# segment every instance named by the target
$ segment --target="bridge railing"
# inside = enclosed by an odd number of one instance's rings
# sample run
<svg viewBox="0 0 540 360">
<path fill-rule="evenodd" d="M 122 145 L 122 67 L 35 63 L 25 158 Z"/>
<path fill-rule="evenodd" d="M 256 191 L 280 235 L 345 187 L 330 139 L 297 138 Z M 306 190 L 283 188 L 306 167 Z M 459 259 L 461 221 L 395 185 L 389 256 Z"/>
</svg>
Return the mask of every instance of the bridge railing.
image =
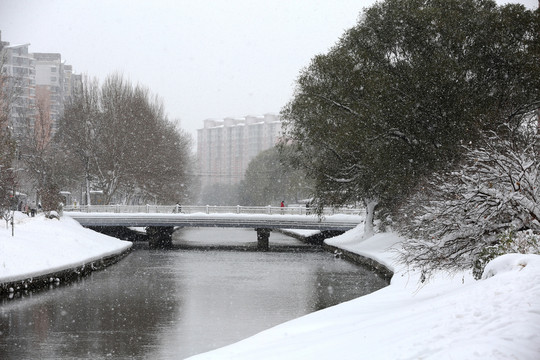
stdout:
<svg viewBox="0 0 540 360">
<path fill-rule="evenodd" d="M 203 206 L 183 205 L 75 205 L 64 206 L 63 211 L 72 212 L 94 212 L 117 213 L 183 213 L 187 214 L 198 213 L 214 214 L 219 213 L 254 214 L 281 214 L 308 215 L 313 213 L 312 209 L 301 206 L 280 207 L 266 206 L 215 206 L 207 205 Z M 345 214 L 354 215 L 365 215 L 365 209 L 342 207 L 344 208 L 324 208 L 323 215 Z"/>
</svg>

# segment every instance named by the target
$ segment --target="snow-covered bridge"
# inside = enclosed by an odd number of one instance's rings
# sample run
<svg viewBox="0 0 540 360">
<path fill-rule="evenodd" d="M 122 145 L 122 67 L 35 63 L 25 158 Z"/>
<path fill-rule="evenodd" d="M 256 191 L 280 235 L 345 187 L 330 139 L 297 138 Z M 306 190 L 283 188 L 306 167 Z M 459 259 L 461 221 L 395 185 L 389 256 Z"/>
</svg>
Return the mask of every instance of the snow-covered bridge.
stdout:
<svg viewBox="0 0 540 360">
<path fill-rule="evenodd" d="M 146 227 L 151 238 L 154 233 L 156 241 L 170 241 L 170 237 L 175 227 L 227 227 L 254 228 L 257 232 L 259 248 L 268 249 L 269 234 L 272 229 L 307 229 L 345 231 L 354 228 L 364 220 L 363 209 L 333 209 L 325 210 L 325 215 L 321 217 L 309 214 L 309 210 L 304 207 L 232 207 L 154 206 L 113 206 L 99 206 L 65 207 L 65 214 L 75 219 L 84 226 L 93 227 L 115 226 L 128 227 Z"/>
</svg>

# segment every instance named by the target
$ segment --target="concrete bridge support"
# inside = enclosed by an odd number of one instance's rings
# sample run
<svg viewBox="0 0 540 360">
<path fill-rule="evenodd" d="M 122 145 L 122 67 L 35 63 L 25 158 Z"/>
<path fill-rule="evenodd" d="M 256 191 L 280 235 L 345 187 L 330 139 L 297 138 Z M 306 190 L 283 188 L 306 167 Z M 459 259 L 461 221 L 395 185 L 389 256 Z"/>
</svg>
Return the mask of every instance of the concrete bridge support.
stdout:
<svg viewBox="0 0 540 360">
<path fill-rule="evenodd" d="M 174 231 L 174 227 L 162 226 L 146 226 L 146 231 L 148 238 L 150 248 L 163 248 L 172 246 L 172 235 Z"/>
<path fill-rule="evenodd" d="M 271 230 L 267 228 L 256 228 L 257 234 L 257 249 L 261 251 L 268 251 L 269 249 L 269 240 L 270 232 Z"/>
</svg>

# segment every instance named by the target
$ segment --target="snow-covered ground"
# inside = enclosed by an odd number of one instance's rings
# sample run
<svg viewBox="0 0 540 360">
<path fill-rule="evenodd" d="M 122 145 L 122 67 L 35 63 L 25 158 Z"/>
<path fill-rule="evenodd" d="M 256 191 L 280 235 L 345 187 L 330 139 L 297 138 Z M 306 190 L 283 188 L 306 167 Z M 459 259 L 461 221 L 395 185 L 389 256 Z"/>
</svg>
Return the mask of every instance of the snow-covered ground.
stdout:
<svg viewBox="0 0 540 360">
<path fill-rule="evenodd" d="M 328 240 L 330 244 L 377 260 L 395 271 L 391 285 L 372 294 L 287 322 L 232 345 L 193 357 L 192 359 L 446 359 L 505 359 L 540 360 L 540 255 L 504 255 L 488 265 L 484 279 L 475 282 L 470 274 L 456 274 L 452 277 L 439 274 L 428 283 L 420 284 L 418 274 L 407 270 L 395 262 L 393 249 L 397 249 L 403 239 L 392 233 L 379 234 L 361 242 L 362 228 L 358 227 L 341 236 Z M 118 240 L 83 228 L 71 218 L 64 217 L 60 220 L 48 220 L 41 216 L 33 218 L 18 214 L 15 225 L 15 237 L 11 237 L 11 230 L 0 222 L 0 282 L 21 279 L 79 265 L 95 259 L 121 252 L 129 247 L 131 243 Z"/>
<path fill-rule="evenodd" d="M 392 233 L 378 234 L 367 240 L 361 241 L 363 229 L 359 227 L 331 240 L 327 243 L 380 261 L 395 272 L 391 285 L 372 294 L 287 322 L 232 345 L 190 358 L 194 360 L 213 359 L 426 359 L 503 359 L 540 360 L 540 256 L 511 254 L 496 259 L 488 265 L 484 279 L 476 282 L 468 272 L 451 276 L 440 273 L 426 284 L 419 283 L 419 275 L 402 267 L 394 261 L 395 251 L 403 239 Z"/>
<path fill-rule="evenodd" d="M 14 236 L 10 225 L 6 230 L 6 221 L 0 221 L 0 283 L 3 283 L 35 277 L 81 266 L 108 256 L 121 253 L 131 246 L 131 242 L 123 241 L 84 228 L 74 220 L 68 217 L 63 217 L 59 220 L 45 218 L 42 213 L 33 218 L 16 211 Z"/>
</svg>

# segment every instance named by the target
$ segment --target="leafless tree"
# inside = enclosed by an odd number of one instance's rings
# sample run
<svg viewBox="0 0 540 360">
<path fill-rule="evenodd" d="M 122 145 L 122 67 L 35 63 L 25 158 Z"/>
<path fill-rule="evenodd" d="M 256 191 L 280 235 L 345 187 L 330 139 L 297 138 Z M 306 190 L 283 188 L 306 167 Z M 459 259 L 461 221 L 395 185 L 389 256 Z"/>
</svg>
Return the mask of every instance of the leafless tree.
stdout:
<svg viewBox="0 0 540 360">
<path fill-rule="evenodd" d="M 91 204 L 90 194 L 92 177 L 91 164 L 96 155 L 96 130 L 100 123 L 99 94 L 99 86 L 98 81 L 85 78 L 80 89 L 75 89 L 73 97 L 70 103 L 66 106 L 63 117 L 60 119 L 58 132 L 56 135 L 56 141 L 61 152 L 66 159 L 66 168 L 69 168 L 71 173 L 75 178 L 82 177 L 86 191 L 86 203 Z"/>
<path fill-rule="evenodd" d="M 86 84 L 82 93 L 66 110 L 65 115 L 60 123 L 58 140 L 67 154 L 76 154 L 80 160 L 79 164 L 83 166 L 87 183 L 87 195 L 90 189 L 103 191 L 104 203 L 117 202 L 174 202 L 187 194 L 189 185 L 187 174 L 192 164 L 190 152 L 191 141 L 188 136 L 177 129 L 176 125 L 168 120 L 164 113 L 163 106 L 159 99 L 151 96 L 149 90 L 141 86 L 134 86 L 120 75 L 112 75 L 107 78 L 101 87 Z"/>
<path fill-rule="evenodd" d="M 38 196 L 37 203 L 45 190 L 47 183 L 53 181 L 52 175 L 53 171 L 52 167 L 51 136 L 50 102 L 47 93 L 43 92 L 37 92 L 37 96 L 35 109 L 29 108 L 27 114 L 20 114 L 19 118 L 23 123 L 17 136 L 18 149 L 18 156 L 20 163 L 27 172 L 34 186 Z"/>
<path fill-rule="evenodd" d="M 14 90 L 11 84 L 9 76 L 4 71 L 5 60 L 2 43 L 0 40 L 0 215 L 8 222 L 12 217 L 11 208 L 13 205 L 14 193 L 16 182 L 15 173 L 12 166 L 15 153 L 15 144 L 12 138 L 9 123 L 9 117 L 14 97 Z"/>
</svg>

